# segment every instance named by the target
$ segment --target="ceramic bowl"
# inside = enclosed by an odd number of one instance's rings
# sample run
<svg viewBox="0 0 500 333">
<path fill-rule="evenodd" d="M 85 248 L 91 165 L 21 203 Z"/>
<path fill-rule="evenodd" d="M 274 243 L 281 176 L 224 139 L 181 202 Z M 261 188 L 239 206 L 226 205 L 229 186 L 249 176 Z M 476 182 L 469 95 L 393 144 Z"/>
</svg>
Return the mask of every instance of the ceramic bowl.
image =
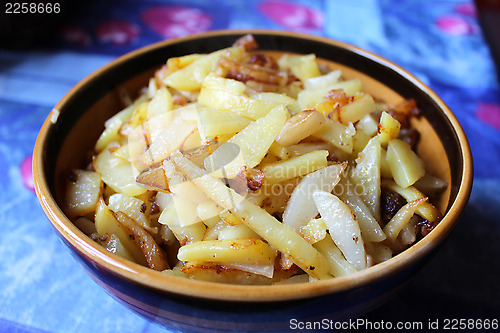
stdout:
<svg viewBox="0 0 500 333">
<path fill-rule="evenodd" d="M 467 202 L 472 186 L 472 159 L 466 136 L 454 115 L 435 93 L 410 74 L 392 63 L 375 55 L 352 46 L 328 39 L 285 32 L 253 30 L 249 31 L 217 31 L 158 43 L 124 55 L 87 77 L 73 88 L 55 107 L 47 118 L 39 134 L 34 151 L 33 169 L 37 195 L 46 214 L 58 234 L 89 275 L 113 297 L 144 317 L 172 328 L 188 331 L 215 331 L 240 330 L 261 332 L 287 330 L 299 322 L 329 320 L 338 321 L 359 316 L 387 300 L 415 275 L 430 258 L 452 229 Z M 62 178 L 67 169 L 85 166 L 89 159 L 89 153 L 102 130 L 104 122 L 122 107 L 119 95 L 124 91 L 133 94 L 146 84 L 152 73 L 170 57 L 194 53 L 204 53 L 230 46 L 238 37 L 251 32 L 263 50 L 297 53 L 312 53 L 342 69 L 345 78 L 360 77 L 366 91 L 389 102 L 413 97 L 422 111 L 422 117 L 414 124 L 422 134 L 417 151 L 427 163 L 429 171 L 447 181 L 449 186 L 437 204 L 445 216 L 432 232 L 408 249 L 387 261 L 351 275 L 313 283 L 270 286 L 247 286 L 209 283 L 166 275 L 128 261 L 108 252 L 81 232 L 65 215 L 61 209 L 61 198 L 64 188 Z"/>
</svg>

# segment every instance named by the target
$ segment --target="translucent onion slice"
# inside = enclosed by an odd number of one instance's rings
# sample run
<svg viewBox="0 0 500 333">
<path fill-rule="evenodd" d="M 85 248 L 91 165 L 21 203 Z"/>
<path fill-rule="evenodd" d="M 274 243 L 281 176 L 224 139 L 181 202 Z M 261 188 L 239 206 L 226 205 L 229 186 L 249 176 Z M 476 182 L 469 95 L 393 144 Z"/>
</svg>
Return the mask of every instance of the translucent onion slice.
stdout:
<svg viewBox="0 0 500 333">
<path fill-rule="evenodd" d="M 305 176 L 293 191 L 283 214 L 283 223 L 291 227 L 299 233 L 300 227 L 305 226 L 311 219 L 315 218 L 318 213 L 317 208 L 312 198 L 312 194 L 316 191 L 320 190 L 328 192 L 331 192 L 340 179 L 341 174 L 348 164 L 345 163 L 341 163 L 332 165 L 316 171 Z"/>
<path fill-rule="evenodd" d="M 355 217 L 350 208 L 337 197 L 325 191 L 317 191 L 313 193 L 313 199 L 324 222 L 327 226 L 331 237 L 349 263 L 359 270 L 366 268 L 366 255 L 363 241 L 360 229 Z"/>
</svg>

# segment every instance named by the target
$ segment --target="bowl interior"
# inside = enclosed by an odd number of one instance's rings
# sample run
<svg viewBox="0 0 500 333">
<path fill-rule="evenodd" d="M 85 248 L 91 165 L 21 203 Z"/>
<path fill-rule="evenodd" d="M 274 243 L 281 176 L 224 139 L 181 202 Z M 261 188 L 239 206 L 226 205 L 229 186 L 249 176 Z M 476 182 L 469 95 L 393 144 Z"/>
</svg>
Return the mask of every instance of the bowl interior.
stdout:
<svg viewBox="0 0 500 333">
<path fill-rule="evenodd" d="M 286 33 L 258 31 L 251 31 L 262 50 L 271 52 L 312 53 L 335 68 L 341 69 L 345 78 L 361 78 L 365 91 L 392 104 L 408 98 L 415 98 L 423 116 L 412 124 L 422 133 L 417 152 L 425 161 L 429 172 L 447 181 L 449 186 L 436 203 L 441 211 L 447 215 L 438 227 L 443 231 L 432 232 L 409 250 L 388 261 L 385 266 L 400 269 L 409 255 L 420 256 L 430 251 L 448 232 L 466 201 L 470 192 L 471 162 L 467 142 L 458 122 L 443 102 L 415 78 L 396 66 L 371 54 L 351 46 L 325 39 Z M 67 226 L 71 223 L 63 214 L 57 204 L 61 204 L 64 194 L 64 178 L 68 169 L 84 167 L 90 160 L 90 154 L 97 139 L 104 128 L 104 121 L 123 108 L 120 96 L 125 92 L 134 98 L 141 87 L 146 86 L 149 78 L 168 58 L 193 53 L 206 53 L 229 46 L 239 37 L 247 33 L 243 31 L 210 33 L 157 44 L 138 50 L 122 57 L 88 77 L 66 95 L 48 118 L 42 130 L 35 156 L 41 168 L 39 186 L 46 188 L 50 196 L 44 200 L 44 209 L 51 211 L 56 224 Z M 127 269 L 143 274 L 146 270 L 130 262 Z M 85 237 L 70 227 L 67 231 L 73 239 Z M 373 270 L 376 266 L 355 275 L 368 274 L 371 269 L 373 276 L 379 276 L 380 269 Z M 99 246 L 88 239 L 84 239 L 95 251 Z M 341 283 L 342 279 L 333 279 L 330 284 Z M 455 212 L 450 216 L 450 209 Z M 329 288 L 322 288 L 322 293 Z M 236 288 L 231 290 L 245 290 Z"/>
</svg>

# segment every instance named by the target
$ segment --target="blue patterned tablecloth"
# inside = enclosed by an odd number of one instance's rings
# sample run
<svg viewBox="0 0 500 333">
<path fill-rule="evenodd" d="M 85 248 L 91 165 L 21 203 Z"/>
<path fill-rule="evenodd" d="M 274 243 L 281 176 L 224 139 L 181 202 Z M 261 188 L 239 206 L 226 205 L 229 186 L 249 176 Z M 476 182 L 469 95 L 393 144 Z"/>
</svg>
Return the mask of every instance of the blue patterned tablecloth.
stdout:
<svg viewBox="0 0 500 333">
<path fill-rule="evenodd" d="M 477 12 L 472 2 L 465 0 L 333 0 L 267 0 L 249 1 L 221 0 L 217 1 L 181 0 L 110 1 L 81 2 L 74 13 L 68 15 L 43 47 L 22 51 L 7 50 L 0 45 L 0 277 L 0 332 L 159 332 L 164 330 L 139 317 L 112 299 L 84 273 L 58 238 L 43 213 L 34 194 L 31 176 L 31 154 L 38 131 L 51 109 L 73 85 L 96 69 L 128 51 L 161 40 L 209 30 L 232 28 L 265 28 L 296 31 L 325 36 L 359 46 L 387 58 L 409 70 L 436 91 L 458 117 L 470 141 L 475 164 L 473 193 L 464 215 L 449 240 L 436 256 L 399 296 L 365 317 L 371 320 L 410 321 L 426 322 L 438 318 L 500 318 L 500 209 L 500 94 L 494 64 L 478 23 Z"/>
</svg>

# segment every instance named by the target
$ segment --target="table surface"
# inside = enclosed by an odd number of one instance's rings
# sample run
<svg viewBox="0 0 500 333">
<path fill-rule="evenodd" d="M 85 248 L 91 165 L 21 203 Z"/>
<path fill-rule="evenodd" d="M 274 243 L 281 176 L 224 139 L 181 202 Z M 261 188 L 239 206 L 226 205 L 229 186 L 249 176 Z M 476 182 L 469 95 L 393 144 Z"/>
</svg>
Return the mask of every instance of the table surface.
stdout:
<svg viewBox="0 0 500 333">
<path fill-rule="evenodd" d="M 2 204 L 0 212 L 0 332 L 159 332 L 163 330 L 133 313 L 110 297 L 84 273 L 50 226 L 34 194 L 31 173 L 31 154 L 39 128 L 52 108 L 72 86 L 96 69 L 128 51 L 161 40 L 209 30 L 232 28 L 264 28 L 294 31 L 325 36 L 353 44 L 385 57 L 407 69 L 432 88 L 451 108 L 461 123 L 469 139 L 474 158 L 474 187 L 468 206 L 451 237 L 432 260 L 398 296 L 364 317 L 373 321 L 420 321 L 425 323 L 438 318 L 500 318 L 500 223 L 498 215 L 500 203 L 500 95 L 495 66 L 481 31 L 475 6 L 470 1 L 438 0 L 434 1 L 406 0 L 315 0 L 203 1 L 199 0 L 171 1 L 152 0 L 140 1 L 107 1 L 88 1 L 62 19 L 61 26 L 52 33 L 46 44 L 36 48 L 14 51 L 0 48 L 0 200 Z"/>
</svg>

